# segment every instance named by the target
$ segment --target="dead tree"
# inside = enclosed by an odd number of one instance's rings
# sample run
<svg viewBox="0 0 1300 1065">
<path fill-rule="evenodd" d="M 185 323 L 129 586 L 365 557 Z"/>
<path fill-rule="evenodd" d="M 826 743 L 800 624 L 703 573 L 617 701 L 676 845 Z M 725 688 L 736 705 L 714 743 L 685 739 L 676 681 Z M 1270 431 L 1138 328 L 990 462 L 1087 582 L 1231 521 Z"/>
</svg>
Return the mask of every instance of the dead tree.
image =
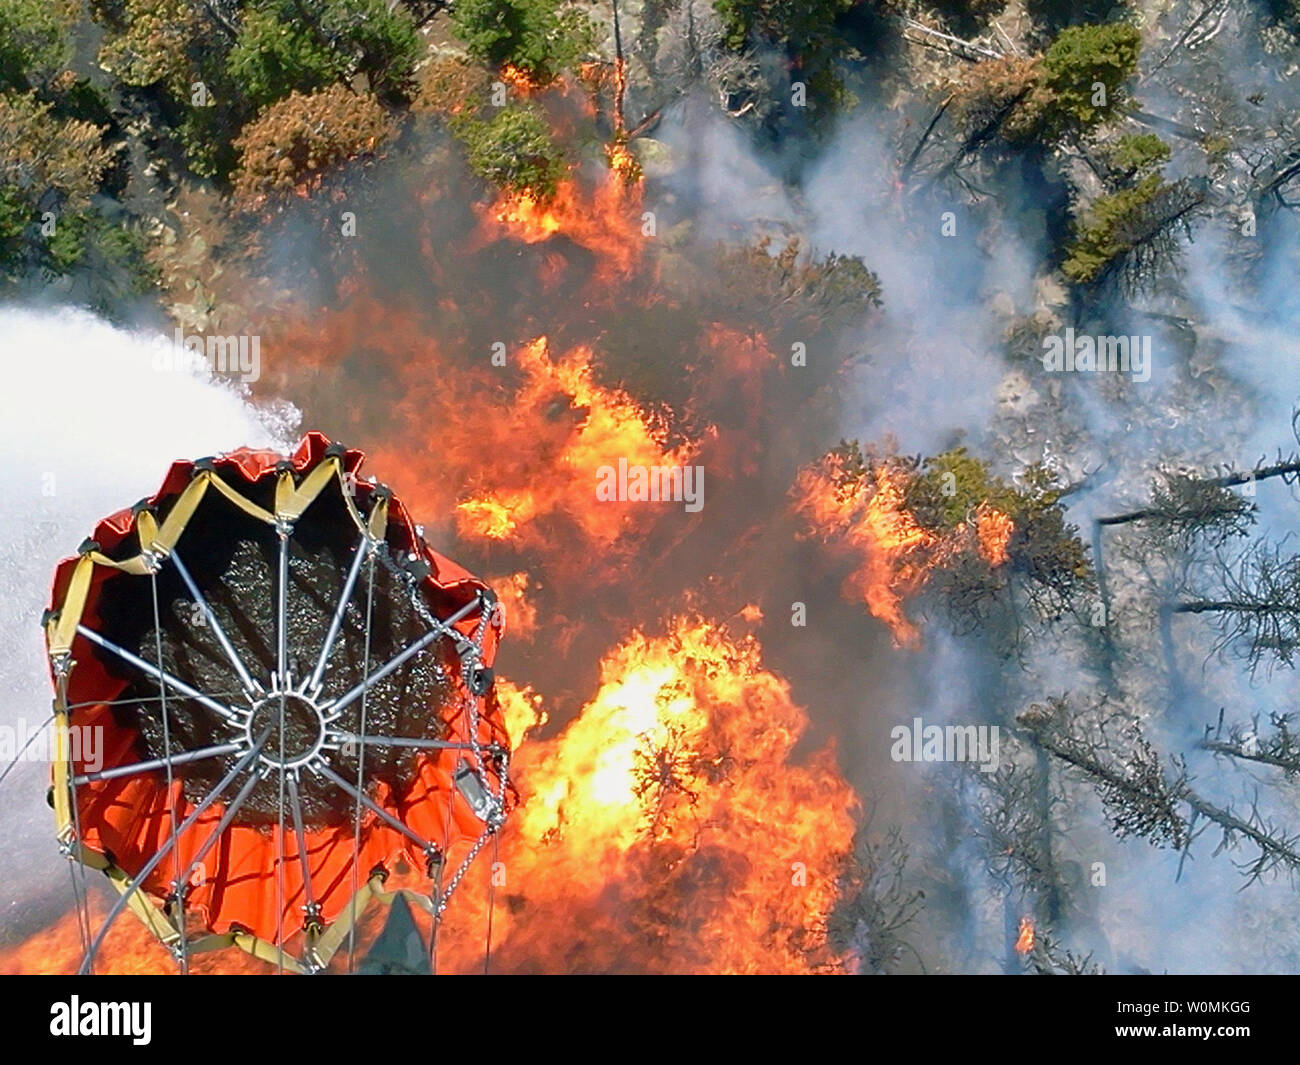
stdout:
<svg viewBox="0 0 1300 1065">
<path fill-rule="evenodd" d="M 1260 467 L 1248 474 L 1232 474 L 1214 478 L 1201 478 L 1179 472 L 1165 471 L 1153 482 L 1151 503 L 1146 507 L 1097 519 L 1098 527 L 1108 527 L 1137 522 L 1149 523 L 1158 537 L 1189 549 L 1197 540 L 1217 548 L 1232 537 L 1244 536 L 1255 520 L 1255 504 L 1230 491 L 1230 487 L 1269 477 L 1300 472 L 1300 460 L 1272 467 Z"/>
<path fill-rule="evenodd" d="M 1172 846 L 1185 853 L 1206 828 L 1218 828 L 1221 837 L 1214 854 L 1237 850 L 1244 843 L 1256 849 L 1254 854 L 1235 864 L 1249 883 L 1281 870 L 1293 876 L 1300 871 L 1300 836 L 1292 835 L 1266 817 L 1253 800 L 1247 814 L 1210 802 L 1192 788 L 1183 758 L 1171 758 L 1168 773 L 1159 754 L 1142 734 L 1137 722 L 1112 713 L 1095 720 L 1095 714 L 1077 714 L 1064 697 L 1032 706 L 1016 720 L 1039 746 L 1071 767 L 1094 786 L 1118 837 L 1143 837 L 1157 847 Z M 1120 740 L 1118 748 L 1112 746 L 1113 738 Z"/>
<path fill-rule="evenodd" d="M 982 793 L 978 799 L 979 825 L 976 832 L 985 846 L 990 875 L 1007 892 L 1018 889 L 1021 894 L 1038 900 L 1037 910 L 1043 920 L 1055 924 L 1064 916 L 1068 906 L 1068 896 L 1054 855 L 1053 840 L 1053 819 L 1060 799 L 1050 793 L 1046 759 L 1040 756 L 1035 765 L 1007 761 L 982 781 Z"/>
<path fill-rule="evenodd" d="M 867 821 L 855 836 L 854 846 L 840 879 L 838 900 L 827 921 L 828 940 L 837 951 L 853 953 L 857 957 L 859 973 L 882 974 L 896 969 L 909 954 L 923 971 L 925 963 L 906 937 L 906 931 L 924 907 L 924 892 L 908 886 L 907 870 L 910 854 L 899 827 L 891 827 L 882 838 L 871 838 Z"/>
<path fill-rule="evenodd" d="M 1224 735 L 1224 712 L 1221 708 L 1217 727 L 1207 726 L 1200 745 L 1202 749 L 1245 763 L 1253 763 L 1280 769 L 1288 777 L 1293 778 L 1300 773 L 1300 738 L 1292 729 L 1292 714 L 1270 714 L 1270 734 L 1261 734 L 1257 719 L 1248 727 L 1233 724 Z"/>
<path fill-rule="evenodd" d="M 1279 547 L 1260 542 L 1246 551 L 1235 564 L 1220 563 L 1222 589 L 1218 596 L 1179 602 L 1169 609 L 1175 614 L 1213 614 L 1220 634 L 1216 651 L 1237 644 L 1253 673 L 1263 662 L 1273 660 L 1292 667 L 1300 650 L 1300 556 L 1284 556 Z"/>
</svg>

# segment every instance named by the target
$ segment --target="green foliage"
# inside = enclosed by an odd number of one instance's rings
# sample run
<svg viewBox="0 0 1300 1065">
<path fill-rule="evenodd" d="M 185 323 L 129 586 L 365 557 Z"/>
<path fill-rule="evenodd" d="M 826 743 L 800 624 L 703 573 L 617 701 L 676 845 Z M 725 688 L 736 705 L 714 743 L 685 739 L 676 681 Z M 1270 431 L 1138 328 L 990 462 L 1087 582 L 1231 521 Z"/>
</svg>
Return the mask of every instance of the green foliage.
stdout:
<svg viewBox="0 0 1300 1065">
<path fill-rule="evenodd" d="M 1045 53 L 1042 62 L 1042 85 L 1052 99 L 1044 115 L 1048 132 L 1055 135 L 1090 131 L 1113 116 L 1124 101 L 1124 84 L 1135 73 L 1141 48 L 1141 33 L 1126 22 L 1075 26 L 1063 29 Z"/>
<path fill-rule="evenodd" d="M 814 111 L 833 111 L 847 101 L 847 94 L 835 64 L 852 50 L 846 38 L 837 28 L 837 20 L 853 8 L 857 0 L 714 0 L 714 8 L 722 21 L 725 46 L 733 52 L 742 52 L 760 42 L 778 45 L 795 64 L 793 79 L 805 82 L 808 90 L 808 107 Z"/>
<path fill-rule="evenodd" d="M 410 87 L 414 68 L 424 48 L 411 17 L 401 7 L 390 10 L 384 0 L 328 0 L 308 5 L 299 0 L 264 0 L 245 13 L 240 32 L 228 59 L 228 71 L 254 112 L 295 92 L 308 93 L 361 73 L 379 96 L 403 96 Z"/>
<path fill-rule="evenodd" d="M 142 239 L 106 215 L 96 194 L 113 154 L 101 144 L 103 131 L 91 123 L 58 117 L 51 104 L 38 101 L 34 95 L 0 94 L 0 274 L 13 281 L 36 273 L 49 279 L 77 273 L 86 301 L 100 310 L 116 299 L 140 293 L 150 285 L 153 275 L 145 263 Z"/>
<path fill-rule="evenodd" d="M 272 4 L 246 14 L 237 40 L 229 56 L 228 69 L 230 76 L 251 108 L 258 111 L 293 92 L 310 93 L 342 77 L 347 68 L 347 58 L 329 47 L 322 36 L 300 20 L 282 21 L 276 9 L 282 5 Z"/>
<path fill-rule="evenodd" d="M 1210 479 L 1205 479 L 1175 470 L 1163 470 L 1153 483 L 1150 504 L 1145 519 L 1156 540 L 1175 545 L 1185 552 L 1200 544 L 1217 550 L 1233 537 L 1245 537 L 1257 520 L 1257 506 L 1253 501 Z"/>
<path fill-rule="evenodd" d="M 1034 495 L 1021 492 L 992 475 L 987 463 L 968 454 L 963 446 L 926 459 L 917 475 L 909 482 L 905 495 L 906 506 L 923 526 L 936 531 L 948 532 L 967 521 L 981 504 L 991 506 L 1016 521 L 1040 503 Z"/>
<path fill-rule="evenodd" d="M 352 69 L 347 73 L 359 73 L 366 78 L 371 92 L 382 99 L 405 99 L 413 86 L 414 67 L 424 55 L 425 45 L 410 14 L 400 5 L 394 6 L 382 0 L 335 0 L 321 7 L 320 25 L 332 49 L 352 59 Z M 294 3 L 295 12 L 300 10 L 301 3 Z"/>
<path fill-rule="evenodd" d="M 0 0 L 0 89 L 24 90 L 46 84 L 65 68 L 71 56 L 69 31 L 76 14 L 70 0 Z"/>
<path fill-rule="evenodd" d="M 60 220 L 56 234 L 49 239 L 47 270 L 56 274 L 71 274 L 79 271 L 84 274 L 93 293 L 91 302 L 98 305 L 145 292 L 153 280 L 153 269 L 145 262 L 146 243 L 138 231 L 109 218 L 99 210 L 91 209 L 80 213 L 67 215 Z"/>
<path fill-rule="evenodd" d="M 1102 151 L 1102 158 L 1114 181 L 1121 184 L 1127 184 L 1133 180 L 1145 178 L 1162 167 L 1170 158 L 1170 149 L 1157 135 L 1149 133 L 1139 134 L 1126 134 Z"/>
<path fill-rule="evenodd" d="M 34 221 L 29 205 L 18 188 L 14 186 L 0 187 L 0 270 L 11 273 L 23 256 L 27 238 L 27 229 Z"/>
<path fill-rule="evenodd" d="M 976 149 L 995 136 L 1012 145 L 1050 147 L 1063 140 L 1085 137 L 1119 112 L 1125 100 L 1124 83 L 1134 74 L 1140 49 L 1140 33 L 1130 25 L 1115 24 L 1074 26 L 1062 31 L 1043 55 L 1027 58 L 1013 56 L 982 61 L 968 68 L 951 82 L 953 109 L 967 136 L 966 151 Z"/>
<path fill-rule="evenodd" d="M 1140 284 L 1160 259 L 1171 253 L 1175 244 L 1175 231 L 1187 228 L 1186 216 L 1203 198 L 1184 182 L 1167 183 L 1157 174 L 1150 174 L 1138 183 L 1095 201 L 1082 220 L 1076 222 L 1074 239 L 1067 248 L 1061 269 L 1071 281 L 1081 284 L 1095 283 L 1118 268 L 1127 269 L 1129 284 Z"/>
<path fill-rule="evenodd" d="M 222 176 L 235 160 L 230 144 L 248 114 L 225 70 L 232 40 L 196 0 L 120 0 L 115 4 L 99 3 L 94 12 L 104 31 L 98 62 L 124 86 L 150 90 L 161 98 L 172 125 L 163 129 L 184 154 L 186 162 L 195 173 L 210 177 Z"/>
<path fill-rule="evenodd" d="M 528 106 L 511 106 L 500 109 L 491 119 L 483 120 L 465 114 L 454 116 L 450 121 L 451 130 L 464 144 L 469 165 L 475 173 L 502 188 L 519 193 L 527 193 L 541 200 L 552 198 L 567 169 L 562 149 L 553 141 L 548 125 L 537 111 Z"/>
<path fill-rule="evenodd" d="M 424 44 L 408 11 L 379 0 L 257 0 L 244 4 L 238 19 L 219 20 L 202 0 L 100 0 L 94 14 L 106 30 L 99 61 L 124 84 L 161 92 L 171 133 L 194 173 L 209 177 L 224 177 L 238 160 L 233 145 L 241 127 L 263 109 L 295 92 L 309 94 L 336 83 L 360 78 L 382 99 L 402 99 L 412 86 L 414 68 L 423 53 Z"/>
<path fill-rule="evenodd" d="M 40 203 L 47 209 L 71 208 L 76 211 L 87 205 L 111 159 L 111 153 L 100 144 L 103 130 L 89 123 L 75 120 L 62 120 L 53 114 L 53 106 L 37 99 L 34 94 L 0 94 L 0 186 L 18 189 L 34 212 Z"/>
<path fill-rule="evenodd" d="M 471 56 L 495 67 L 511 66 L 523 72 L 535 83 L 546 85 L 594 45 L 594 30 L 588 18 L 575 9 L 563 10 L 558 0 L 459 0 L 452 10 L 452 22 L 456 33 Z"/>
<path fill-rule="evenodd" d="M 1040 465 L 1027 467 L 1016 486 L 992 474 L 988 463 L 959 447 L 925 459 L 901 457 L 845 440 L 829 454 L 836 492 L 847 500 L 884 470 L 890 471 L 892 481 L 903 481 L 902 506 L 933 537 L 932 560 L 937 564 L 928 584 L 944 605 L 952 624 L 962 632 L 988 620 L 990 607 L 1003 598 L 1013 579 L 1041 619 L 1056 620 L 1093 588 L 1092 568 L 1076 527 L 1068 524 L 1053 475 Z M 1005 562 L 992 563 L 971 533 L 990 512 L 998 512 L 1012 521 Z"/>
<path fill-rule="evenodd" d="M 961 446 L 924 460 L 904 492 L 905 504 L 920 524 L 940 534 L 950 533 L 963 523 L 969 524 L 981 508 L 993 508 L 1010 518 L 1015 525 L 1007 546 L 1010 570 L 1021 578 L 1020 585 L 1041 618 L 1056 619 L 1092 587 L 1092 569 L 1076 527 L 1068 524 L 1052 474 L 1040 465 L 1025 469 L 1019 488 L 991 474 L 988 464 L 968 454 Z M 969 556 L 963 565 L 954 566 L 953 580 L 947 585 L 949 611 L 954 618 L 974 608 L 995 589 Z"/>
<path fill-rule="evenodd" d="M 107 31 L 100 53 L 99 63 L 125 85 L 137 87 L 160 86 L 175 100 L 189 102 L 191 83 L 204 79 L 211 87 L 212 74 L 224 59 L 225 37 L 216 32 L 190 0 L 125 0 L 120 15 L 121 22 L 109 21 L 109 12 L 101 12 L 99 17 L 106 23 Z"/>
</svg>

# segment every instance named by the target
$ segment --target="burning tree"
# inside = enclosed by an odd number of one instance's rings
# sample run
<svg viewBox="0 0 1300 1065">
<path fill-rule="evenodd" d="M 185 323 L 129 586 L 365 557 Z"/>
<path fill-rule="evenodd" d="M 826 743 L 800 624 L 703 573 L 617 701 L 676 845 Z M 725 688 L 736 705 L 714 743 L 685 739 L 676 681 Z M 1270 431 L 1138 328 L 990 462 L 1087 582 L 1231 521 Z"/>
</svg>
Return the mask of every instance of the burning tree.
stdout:
<svg viewBox="0 0 1300 1065">
<path fill-rule="evenodd" d="M 567 171 L 563 151 L 555 144 L 546 121 L 533 108 L 517 105 L 499 109 L 491 118 L 484 120 L 461 113 L 450 118 L 450 128 L 464 143 L 468 162 L 474 172 L 504 189 L 545 201 L 553 197 Z"/>
<path fill-rule="evenodd" d="M 1075 527 L 1067 523 L 1050 475 L 1038 467 L 1028 469 L 1017 487 L 995 477 L 986 464 L 960 448 L 925 459 L 902 457 L 845 441 L 817 465 L 803 470 L 795 487 L 796 506 L 820 536 L 838 542 L 862 558 L 845 587 L 865 599 L 872 614 L 891 624 L 897 641 L 915 646 L 919 636 L 902 611 L 902 599 L 926 587 L 941 603 L 955 630 L 965 632 L 987 623 L 994 608 L 1013 608 L 1013 590 L 1022 589 L 1035 614 L 1050 623 L 1069 611 L 1092 586 L 1091 568 Z"/>
</svg>

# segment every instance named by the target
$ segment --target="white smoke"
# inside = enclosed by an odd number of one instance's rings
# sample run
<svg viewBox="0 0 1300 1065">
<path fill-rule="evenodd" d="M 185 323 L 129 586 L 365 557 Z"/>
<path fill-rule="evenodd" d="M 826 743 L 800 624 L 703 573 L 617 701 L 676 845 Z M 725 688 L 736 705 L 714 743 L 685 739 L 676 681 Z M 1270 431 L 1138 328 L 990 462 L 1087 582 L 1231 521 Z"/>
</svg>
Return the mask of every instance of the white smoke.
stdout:
<svg viewBox="0 0 1300 1065">
<path fill-rule="evenodd" d="M 32 730 L 50 716 L 51 694 L 40 623 L 56 564 L 90 535 L 97 521 L 155 492 L 171 462 L 249 446 L 284 448 L 296 427 L 299 413 L 287 404 L 259 408 L 240 390 L 199 369 L 155 370 L 158 347 L 153 336 L 121 330 L 85 312 L 57 308 L 33 309 L 0 307 L 0 350 L 6 385 L 0 392 L 0 551 L 0 726 Z M 0 941 L 17 937 L 56 913 L 67 912 L 71 880 L 55 848 L 52 814 L 45 801 L 49 780 L 49 763 L 22 760 L 0 785 L 0 852 L 9 856 L 1 894 Z"/>
</svg>

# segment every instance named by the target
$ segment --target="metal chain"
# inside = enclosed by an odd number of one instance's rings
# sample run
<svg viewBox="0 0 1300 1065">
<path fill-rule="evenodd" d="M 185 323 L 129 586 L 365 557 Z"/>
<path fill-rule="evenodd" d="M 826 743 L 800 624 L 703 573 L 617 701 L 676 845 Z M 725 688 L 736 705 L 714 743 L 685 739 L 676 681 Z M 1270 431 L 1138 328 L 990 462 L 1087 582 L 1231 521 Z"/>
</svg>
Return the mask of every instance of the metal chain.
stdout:
<svg viewBox="0 0 1300 1065">
<path fill-rule="evenodd" d="M 470 725 L 468 737 L 475 764 L 472 768 L 485 792 L 495 801 L 487 821 L 489 835 L 504 822 L 505 796 L 508 783 L 508 757 L 502 756 L 498 787 L 493 787 L 491 776 L 486 771 L 486 764 L 478 734 L 480 719 L 478 711 L 478 698 L 471 689 L 467 694 L 462 707 L 466 712 Z M 390 572 L 407 583 L 408 596 L 414 610 L 430 628 L 445 627 L 445 623 L 433 614 L 420 593 L 420 582 L 415 576 L 398 566 L 386 552 L 380 552 L 381 561 Z M 482 662 L 482 646 L 489 625 L 499 627 L 503 610 L 500 602 L 493 602 L 490 610 L 481 610 L 474 635 L 469 640 L 471 651 L 460 654 L 465 673 L 469 673 Z M 470 680 L 465 676 L 467 688 Z"/>
<path fill-rule="evenodd" d="M 435 916 L 441 916 L 455 891 L 466 874 L 471 864 L 495 832 L 495 828 L 488 826 L 471 848 L 448 884 L 446 891 L 442 894 L 437 903 Z"/>
</svg>

